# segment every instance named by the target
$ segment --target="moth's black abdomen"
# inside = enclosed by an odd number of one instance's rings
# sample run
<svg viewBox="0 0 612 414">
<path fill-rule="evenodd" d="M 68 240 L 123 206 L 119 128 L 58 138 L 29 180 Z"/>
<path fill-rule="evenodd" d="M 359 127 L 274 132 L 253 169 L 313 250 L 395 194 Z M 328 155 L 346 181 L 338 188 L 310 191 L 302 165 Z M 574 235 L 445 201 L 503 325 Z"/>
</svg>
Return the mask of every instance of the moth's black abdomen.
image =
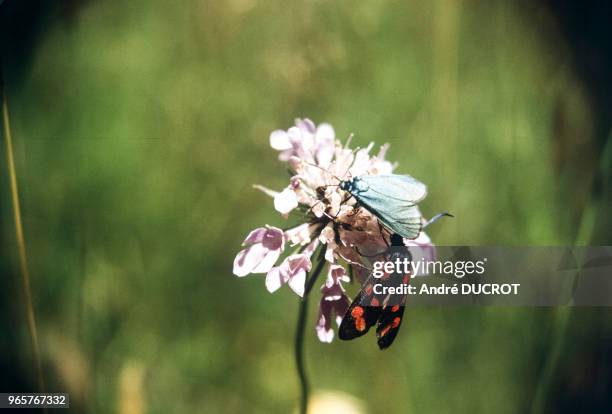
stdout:
<svg viewBox="0 0 612 414">
<path fill-rule="evenodd" d="M 393 233 L 390 238 L 391 247 L 392 246 L 404 246 L 403 237 L 397 233 Z"/>
</svg>

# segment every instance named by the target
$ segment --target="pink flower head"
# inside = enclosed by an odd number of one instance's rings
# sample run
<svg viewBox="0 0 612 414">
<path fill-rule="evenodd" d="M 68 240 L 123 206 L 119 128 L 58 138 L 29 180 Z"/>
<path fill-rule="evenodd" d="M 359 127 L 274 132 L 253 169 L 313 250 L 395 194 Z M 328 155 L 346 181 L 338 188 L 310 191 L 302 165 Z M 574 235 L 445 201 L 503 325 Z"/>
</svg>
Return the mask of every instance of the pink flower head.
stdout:
<svg viewBox="0 0 612 414">
<path fill-rule="evenodd" d="M 258 185 L 254 186 L 272 198 L 275 210 L 287 220 L 290 212 L 302 212 L 302 220 L 284 231 L 268 226 L 254 230 L 244 242 L 245 249 L 238 253 L 234 262 L 234 273 L 240 277 L 250 273 L 266 273 L 266 288 L 273 293 L 286 283 L 299 296 L 305 295 L 305 281 L 312 267 L 313 253 L 318 249 L 317 259 L 326 261 L 319 269 L 329 268 L 327 277 L 321 288 L 322 295 L 316 332 L 321 341 L 330 342 L 333 338 L 332 321 L 340 322 L 350 303 L 342 284 L 349 281 L 346 270 L 350 265 L 356 280 L 363 282 L 370 272 L 368 258 L 386 250 L 390 241 L 390 233 L 367 208 L 359 205 L 353 197 L 339 186 L 339 182 L 359 176 L 370 175 L 392 174 L 396 165 L 385 159 L 389 146 L 385 144 L 376 152 L 372 143 L 356 151 L 348 147 L 350 139 L 344 144 L 337 140 L 333 127 L 326 123 L 315 125 L 310 119 L 297 119 L 294 125 L 286 130 L 276 130 L 271 133 L 269 139 L 271 147 L 279 152 L 279 159 L 285 163 L 291 174 L 285 187 L 277 191 Z M 410 247 L 414 260 L 435 258 L 435 248 L 426 234 L 422 231 L 415 240 L 403 240 Z M 284 250 L 285 242 L 294 250 L 278 266 L 274 265 Z"/>
<path fill-rule="evenodd" d="M 235 258 L 233 266 L 233 273 L 237 276 L 242 277 L 252 273 L 266 273 L 271 269 L 278 259 L 284 248 L 285 240 L 283 230 L 270 226 L 260 228 L 256 229 L 249 233 L 242 245 L 247 247 L 239 252 Z"/>
</svg>

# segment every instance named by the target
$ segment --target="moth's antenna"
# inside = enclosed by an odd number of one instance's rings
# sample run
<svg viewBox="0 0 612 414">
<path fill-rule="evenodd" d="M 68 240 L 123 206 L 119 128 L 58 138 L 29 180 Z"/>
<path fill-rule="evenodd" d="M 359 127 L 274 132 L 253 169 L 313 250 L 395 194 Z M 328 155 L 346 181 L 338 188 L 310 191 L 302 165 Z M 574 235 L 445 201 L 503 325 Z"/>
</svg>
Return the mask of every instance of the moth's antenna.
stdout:
<svg viewBox="0 0 612 414">
<path fill-rule="evenodd" d="M 356 159 L 354 155 L 360 148 L 358 147 L 352 151 L 353 155 L 353 160 L 346 170 L 342 176 L 342 177 L 346 177 L 347 174 L 350 174 L 350 170 L 353 166 L 355 163 Z M 352 135 L 351 136 L 352 138 Z M 352 178 L 352 175 L 351 176 Z"/>
<path fill-rule="evenodd" d="M 350 174 L 350 170 L 353 165 L 352 163 L 347 169 L 343 175 L 343 177 L 346 177 L 347 174 Z M 352 178 L 352 175 L 351 176 Z"/>
<path fill-rule="evenodd" d="M 435 222 L 441 218 L 445 216 L 451 217 L 455 217 L 453 215 L 447 212 L 443 212 L 436 215 L 426 222 L 422 227 L 424 229 Z"/>
<path fill-rule="evenodd" d="M 308 165 L 315 167 L 327 173 L 331 176 L 336 179 L 340 182 L 345 181 L 334 175 L 330 172 L 324 168 L 320 166 L 313 163 L 311 163 L 307 161 L 301 161 Z"/>
</svg>

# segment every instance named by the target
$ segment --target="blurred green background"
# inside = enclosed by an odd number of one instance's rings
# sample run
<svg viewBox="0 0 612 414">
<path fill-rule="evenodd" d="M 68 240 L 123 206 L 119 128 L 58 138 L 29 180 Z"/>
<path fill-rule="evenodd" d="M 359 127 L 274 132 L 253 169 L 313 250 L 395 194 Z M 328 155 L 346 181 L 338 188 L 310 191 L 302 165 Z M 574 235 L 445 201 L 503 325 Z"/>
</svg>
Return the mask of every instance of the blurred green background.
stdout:
<svg viewBox="0 0 612 414">
<path fill-rule="evenodd" d="M 251 188 L 256 182 L 279 190 L 287 184 L 286 172 L 267 142 L 271 130 L 288 128 L 297 116 L 333 124 L 339 139 L 355 132 L 354 145 L 391 143 L 388 158 L 399 163 L 398 171 L 416 176 L 428 185 L 430 194 L 422 207 L 427 216 L 447 209 L 457 217 L 434 226 L 429 233 L 436 244 L 541 245 L 610 244 L 610 128 L 609 35 L 594 1 L 579 9 L 570 2 L 453 1 L 295 2 L 244 0 L 167 2 L 159 1 L 6 1 L 0 7 L 3 68 L 10 109 L 23 218 L 44 373 L 49 391 L 70 392 L 73 411 L 93 413 L 289 413 L 297 408 L 299 388 L 292 355 L 298 300 L 287 288 L 270 296 L 260 275 L 239 279 L 231 274 L 232 261 L 248 231 L 264 224 L 285 226 L 269 198 Z M 413 309 L 392 348 L 380 353 L 371 334 L 357 341 L 320 344 L 314 335 L 317 295 L 311 300 L 305 357 L 314 393 L 324 392 L 331 398 L 354 397 L 362 413 L 440 413 L 609 412 L 606 391 L 611 388 L 612 316 L 606 309 Z M 1 246 L 0 391 L 31 391 L 36 389 L 22 299 L 4 141 L 0 161 Z M 322 402 L 316 412 L 339 412 Z"/>
</svg>

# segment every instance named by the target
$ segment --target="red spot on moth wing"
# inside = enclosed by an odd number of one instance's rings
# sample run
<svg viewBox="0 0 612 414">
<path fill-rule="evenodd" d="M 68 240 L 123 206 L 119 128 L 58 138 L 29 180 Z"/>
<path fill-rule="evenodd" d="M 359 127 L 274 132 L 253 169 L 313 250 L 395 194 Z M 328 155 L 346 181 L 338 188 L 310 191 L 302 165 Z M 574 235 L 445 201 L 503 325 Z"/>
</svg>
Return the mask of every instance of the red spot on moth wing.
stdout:
<svg viewBox="0 0 612 414">
<path fill-rule="evenodd" d="M 356 306 L 352 309 L 351 314 L 351 316 L 356 319 L 361 318 L 363 318 L 362 317 L 364 313 L 364 309 L 360 306 Z"/>
<path fill-rule="evenodd" d="M 406 274 L 405 276 L 404 274 L 403 280 L 403 284 L 408 284 L 410 280 L 410 274 Z"/>
<path fill-rule="evenodd" d="M 395 317 L 392 322 L 391 326 L 393 327 L 391 328 L 397 328 L 401 322 L 401 318 L 399 317 Z"/>
<path fill-rule="evenodd" d="M 359 331 L 361 332 L 365 330 L 366 328 L 366 322 L 364 318 L 360 317 L 359 317 L 355 319 L 355 328 Z"/>
<path fill-rule="evenodd" d="M 391 329 L 391 325 L 387 325 L 380 333 L 380 337 L 382 337 L 386 335 L 389 331 Z"/>
<path fill-rule="evenodd" d="M 372 292 L 373 290 L 373 286 L 370 284 L 368 284 L 365 288 L 365 294 L 369 296 Z"/>
<path fill-rule="evenodd" d="M 376 307 L 380 306 L 380 304 L 379 300 L 375 297 L 370 301 L 370 306 Z"/>
<path fill-rule="evenodd" d="M 394 305 L 391 310 L 393 312 L 397 312 L 399 310 L 400 306 L 398 305 Z"/>
</svg>

